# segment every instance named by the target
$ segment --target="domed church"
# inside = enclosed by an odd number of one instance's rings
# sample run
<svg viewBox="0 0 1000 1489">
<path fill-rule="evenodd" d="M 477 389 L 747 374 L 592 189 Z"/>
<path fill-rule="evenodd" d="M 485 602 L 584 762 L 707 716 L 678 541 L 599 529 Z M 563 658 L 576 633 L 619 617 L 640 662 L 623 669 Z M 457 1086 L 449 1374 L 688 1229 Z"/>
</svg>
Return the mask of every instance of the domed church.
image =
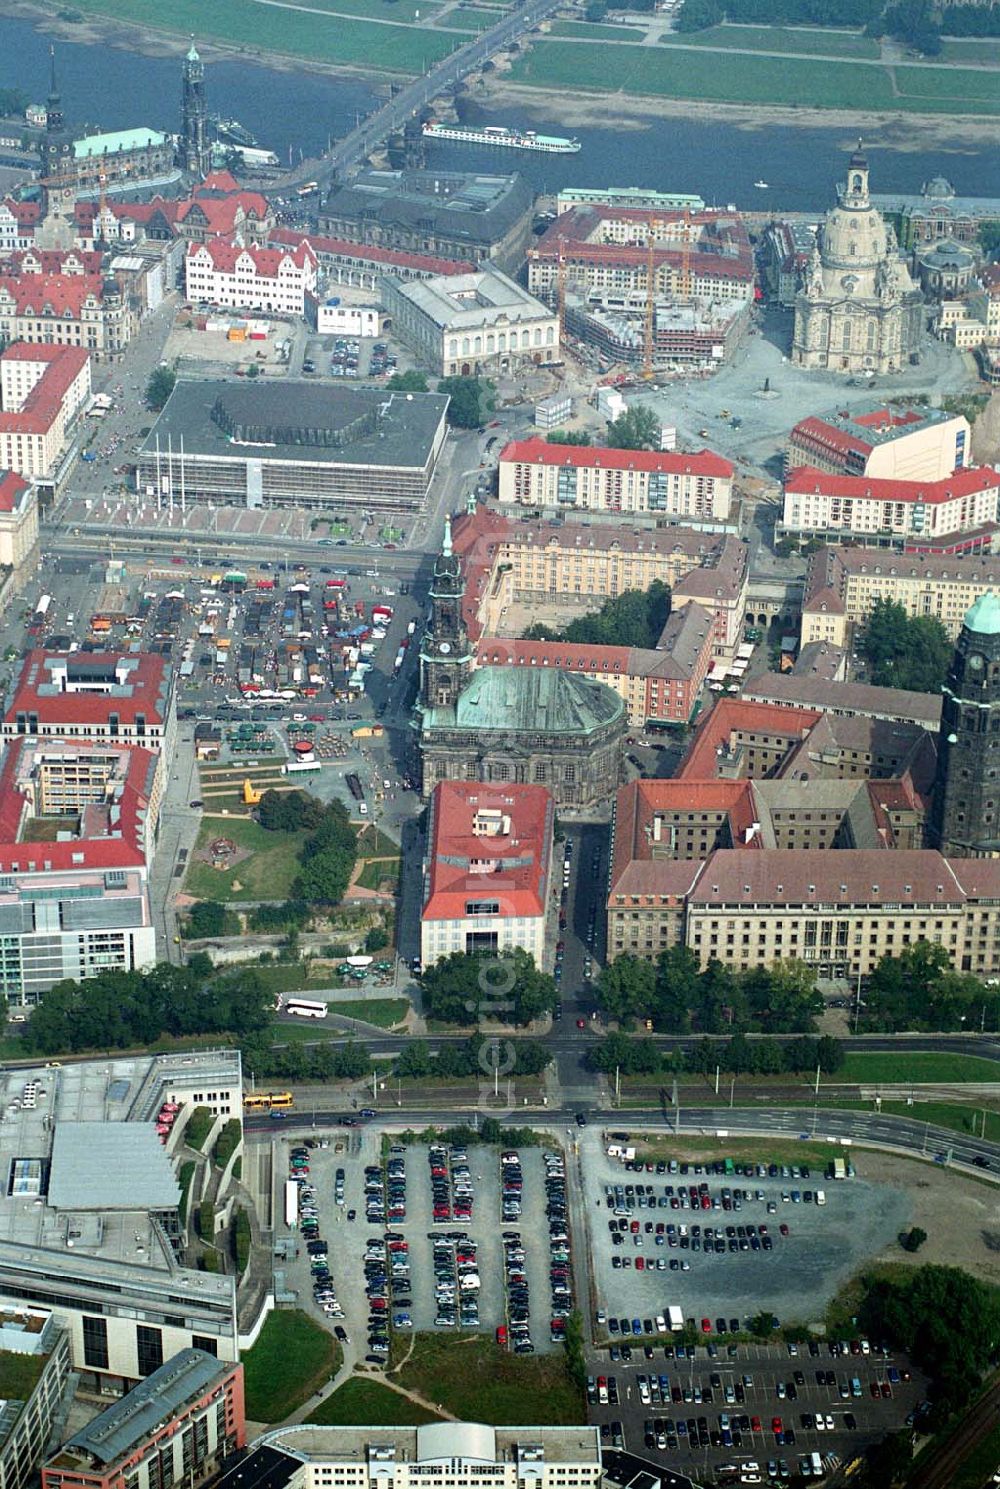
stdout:
<svg viewBox="0 0 1000 1489">
<path fill-rule="evenodd" d="M 850 157 L 846 184 L 838 186 L 838 205 L 827 214 L 803 273 L 802 284 L 795 301 L 792 363 L 800 367 L 846 373 L 888 373 L 900 370 L 918 348 L 923 329 L 922 299 L 901 256 L 895 234 L 870 201 L 868 163 L 860 148 Z"/>
</svg>

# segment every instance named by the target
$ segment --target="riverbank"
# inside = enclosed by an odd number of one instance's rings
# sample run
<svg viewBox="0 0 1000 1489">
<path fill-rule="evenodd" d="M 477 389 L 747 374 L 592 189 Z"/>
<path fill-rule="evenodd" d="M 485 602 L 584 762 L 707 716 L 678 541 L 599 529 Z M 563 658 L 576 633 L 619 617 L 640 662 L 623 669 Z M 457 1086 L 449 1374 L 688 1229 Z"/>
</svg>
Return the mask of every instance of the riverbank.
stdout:
<svg viewBox="0 0 1000 1489">
<path fill-rule="evenodd" d="M 986 87 L 986 98 L 964 100 L 948 113 L 949 97 L 933 96 L 946 69 L 919 69 L 928 76 L 926 99 L 900 98 L 900 108 L 837 107 L 838 86 L 828 89 L 829 106 L 817 107 L 812 79 L 799 101 L 788 97 L 788 80 L 794 59 L 731 57 L 741 78 L 756 67 L 764 69 L 751 97 L 722 102 L 676 96 L 684 85 L 673 73 L 679 63 L 684 78 L 701 64 L 718 77 L 719 54 L 651 48 L 624 46 L 613 49 L 624 71 L 613 69 L 605 92 L 610 50 L 546 38 L 516 62 L 513 75 L 503 66 L 474 90 L 473 99 L 485 105 L 543 111 L 546 122 L 571 128 L 608 126 L 609 101 L 613 99 L 616 128 L 638 131 L 663 118 L 692 119 L 751 131 L 768 127 L 843 129 L 850 137 L 862 132 L 897 152 L 918 153 L 939 149 L 976 153 L 994 137 L 1000 106 L 1000 75 L 979 70 L 978 88 Z M 388 23 L 364 18 L 367 0 L 340 0 L 348 14 L 332 9 L 339 0 L 322 0 L 316 9 L 313 0 L 290 0 L 293 9 L 262 6 L 259 25 L 251 26 L 247 6 L 237 11 L 224 3 L 209 14 L 195 11 L 194 0 L 176 0 L 171 9 L 175 28 L 162 28 L 155 0 L 82 0 L 81 20 L 73 22 L 43 0 L 7 0 L 5 12 L 29 21 L 54 39 L 127 51 L 154 58 L 179 57 L 189 46 L 188 24 L 196 28 L 198 45 L 206 61 L 248 61 L 282 71 L 384 82 L 432 61 L 458 41 L 427 24 Z M 892 92 L 874 84 L 887 76 L 878 68 L 844 69 L 845 96 L 851 99 Z M 960 91 L 969 73 L 954 68 L 950 80 Z M 641 93 L 614 88 L 614 79 L 621 74 Z M 812 61 L 800 65 L 820 69 L 832 84 L 831 66 Z M 771 89 L 769 68 L 777 68 L 784 80 Z M 261 45 L 240 36 L 259 30 Z M 783 104 L 761 94 L 786 93 Z M 564 81 L 557 87 L 553 80 L 553 65 Z"/>
<path fill-rule="evenodd" d="M 747 131 L 780 126 L 845 130 L 843 148 L 848 151 L 856 142 L 859 132 L 878 141 L 879 148 L 908 153 L 923 153 L 930 149 L 977 153 L 986 142 L 996 141 L 996 117 L 936 115 L 917 116 L 882 112 L 719 103 L 613 93 L 615 128 L 638 131 L 665 117 L 720 122 Z M 609 115 L 609 94 L 597 91 L 545 92 L 543 103 L 539 89 L 500 73 L 493 75 L 476 99 L 485 106 L 507 109 L 543 109 L 545 118 L 571 128 L 606 127 Z"/>
</svg>

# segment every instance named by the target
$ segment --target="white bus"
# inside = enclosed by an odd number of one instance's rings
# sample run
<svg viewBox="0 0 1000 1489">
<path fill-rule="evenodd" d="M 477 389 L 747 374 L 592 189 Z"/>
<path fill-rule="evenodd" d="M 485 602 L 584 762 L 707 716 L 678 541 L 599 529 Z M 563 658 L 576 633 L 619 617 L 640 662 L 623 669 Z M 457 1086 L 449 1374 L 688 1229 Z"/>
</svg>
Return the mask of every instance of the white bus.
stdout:
<svg viewBox="0 0 1000 1489">
<path fill-rule="evenodd" d="M 302 1017 L 324 1019 L 327 1014 L 327 1006 L 324 1002 L 293 998 L 289 998 L 284 1007 L 286 1013 Z"/>
</svg>

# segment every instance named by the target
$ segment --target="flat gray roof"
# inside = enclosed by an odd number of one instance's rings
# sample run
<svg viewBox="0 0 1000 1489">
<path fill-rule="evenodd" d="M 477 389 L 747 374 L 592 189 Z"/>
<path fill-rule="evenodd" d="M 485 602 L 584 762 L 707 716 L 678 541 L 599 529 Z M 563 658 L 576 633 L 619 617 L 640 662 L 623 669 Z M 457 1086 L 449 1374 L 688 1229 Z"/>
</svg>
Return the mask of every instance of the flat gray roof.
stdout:
<svg viewBox="0 0 1000 1489">
<path fill-rule="evenodd" d="M 180 381 L 143 444 L 140 455 L 153 458 L 158 444 L 165 459 L 169 440 L 176 460 L 182 438 L 185 456 L 235 461 L 249 460 L 420 469 L 425 467 L 449 400 L 444 394 L 392 393 L 382 389 L 330 387 L 306 380 L 256 384 L 233 381 Z"/>
<path fill-rule="evenodd" d="M 468 274 L 405 282 L 393 279 L 393 288 L 440 328 L 459 330 L 466 326 L 476 326 L 501 320 L 512 323 L 552 316 L 554 312 L 506 275 L 491 266 Z"/>
<path fill-rule="evenodd" d="M 105 1210 L 167 1210 L 178 1205 L 180 1192 L 170 1159 L 151 1122 L 84 1122 L 59 1122 L 53 1136 L 48 1196 L 49 1204 L 56 1209 Z"/>
<path fill-rule="evenodd" d="M 365 1462 L 371 1448 L 392 1448 L 398 1461 L 411 1463 L 432 1462 L 451 1457 L 500 1463 L 515 1461 L 527 1450 L 541 1447 L 546 1462 L 601 1465 L 599 1428 L 591 1426 L 522 1426 L 496 1427 L 478 1423 L 447 1422 L 429 1424 L 423 1427 L 337 1426 L 299 1425 L 276 1429 L 261 1440 L 269 1445 L 314 1462 Z"/>
</svg>

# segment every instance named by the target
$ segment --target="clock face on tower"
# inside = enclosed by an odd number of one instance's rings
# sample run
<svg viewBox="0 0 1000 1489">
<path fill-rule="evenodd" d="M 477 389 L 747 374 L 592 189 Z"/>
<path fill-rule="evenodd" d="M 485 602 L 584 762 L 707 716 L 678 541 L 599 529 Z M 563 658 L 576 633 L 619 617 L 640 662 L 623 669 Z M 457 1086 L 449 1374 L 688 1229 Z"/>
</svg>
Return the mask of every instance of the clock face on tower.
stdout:
<svg viewBox="0 0 1000 1489">
<path fill-rule="evenodd" d="M 451 647 L 450 643 L 446 641 L 442 641 L 439 645 L 439 650 L 442 655 L 447 655 L 451 652 Z"/>
<path fill-rule="evenodd" d="M 975 673 L 979 673 L 983 670 L 984 662 L 983 656 L 977 653 L 972 653 L 968 659 L 968 667 L 971 672 Z"/>
</svg>

